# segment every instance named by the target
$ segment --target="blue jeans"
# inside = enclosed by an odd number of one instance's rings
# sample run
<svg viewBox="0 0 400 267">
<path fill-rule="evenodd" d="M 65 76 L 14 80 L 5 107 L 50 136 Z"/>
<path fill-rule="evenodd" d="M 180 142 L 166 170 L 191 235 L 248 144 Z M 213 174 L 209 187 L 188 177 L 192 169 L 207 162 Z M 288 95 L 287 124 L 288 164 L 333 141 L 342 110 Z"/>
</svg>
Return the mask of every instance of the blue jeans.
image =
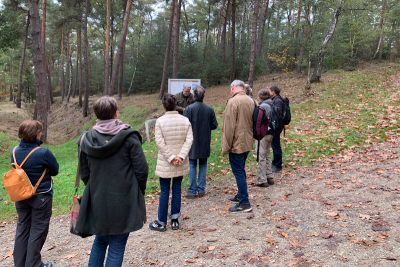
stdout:
<svg viewBox="0 0 400 267">
<path fill-rule="evenodd" d="M 189 159 L 190 168 L 189 177 L 190 185 L 188 190 L 191 195 L 196 195 L 196 192 L 200 193 L 204 193 L 205 191 L 206 182 L 207 164 L 207 158 L 201 158 L 203 159 L 198 159 L 199 163 L 198 184 L 197 183 L 197 159 Z"/>
<path fill-rule="evenodd" d="M 167 221 L 168 214 L 168 210 L 169 196 L 171 180 L 172 180 L 172 191 L 171 208 L 171 212 L 170 219 L 177 219 L 180 217 L 181 201 L 181 186 L 183 177 L 181 175 L 180 177 L 170 178 L 160 178 L 160 186 L 161 192 L 160 192 L 158 212 L 158 217 L 157 221 L 162 225 L 166 225 Z"/>
<path fill-rule="evenodd" d="M 249 152 L 243 152 L 245 153 L 237 154 L 233 153 L 229 153 L 229 159 L 233 174 L 234 174 L 236 181 L 238 189 L 238 191 L 237 195 L 239 198 L 239 203 L 242 204 L 250 204 L 249 198 L 248 197 L 247 186 L 247 182 L 246 180 L 247 176 L 245 170 L 245 163 Z"/>
<path fill-rule="evenodd" d="M 130 233 L 118 235 L 110 235 L 102 236 L 96 235 L 93 244 L 91 251 L 88 267 L 104 267 L 104 261 L 107 248 L 108 246 L 108 253 L 106 262 L 105 267 L 118 267 L 122 266 L 125 248 L 129 234 Z"/>
<path fill-rule="evenodd" d="M 280 136 L 281 132 L 274 134 L 271 144 L 273 151 L 273 158 L 272 165 L 279 169 L 282 169 L 282 151 L 280 141 Z"/>
</svg>

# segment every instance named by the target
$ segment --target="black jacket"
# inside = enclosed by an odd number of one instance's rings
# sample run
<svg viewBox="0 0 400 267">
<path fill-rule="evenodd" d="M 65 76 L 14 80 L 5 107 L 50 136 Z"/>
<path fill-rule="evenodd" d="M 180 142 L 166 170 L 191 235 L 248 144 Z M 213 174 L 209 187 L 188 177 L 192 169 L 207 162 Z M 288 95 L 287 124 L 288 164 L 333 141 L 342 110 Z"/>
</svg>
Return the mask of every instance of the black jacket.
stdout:
<svg viewBox="0 0 400 267">
<path fill-rule="evenodd" d="M 85 137 L 82 143 L 81 166 L 81 179 L 86 186 L 83 195 L 79 215 L 76 226 L 77 231 L 88 234 L 101 235 L 116 235 L 131 232 L 141 229 L 146 221 L 146 212 L 144 195 L 148 174 L 148 165 L 144 154 L 142 148 L 141 136 L 138 132 L 131 129 L 125 129 L 114 136 L 102 134 L 94 130 L 85 133 Z M 79 145 L 81 136 L 76 143 Z"/>
<path fill-rule="evenodd" d="M 218 127 L 218 123 L 216 119 L 214 110 L 210 106 L 205 104 L 201 101 L 195 100 L 193 104 L 187 107 L 184 112 L 183 115 L 188 118 L 191 123 L 193 132 L 193 143 L 191 149 L 189 153 L 189 159 L 193 159 L 208 158 L 210 155 L 211 131 Z"/>
<path fill-rule="evenodd" d="M 52 194 L 53 192 L 51 176 L 57 176 L 59 169 L 59 165 L 56 159 L 50 150 L 46 148 L 40 148 L 31 154 L 31 155 L 21 168 L 26 172 L 26 174 L 34 187 L 43 173 L 44 169 L 47 168 L 48 170 L 37 189 L 36 193 L 45 193 Z M 15 153 L 17 163 L 19 166 L 22 162 L 31 151 L 42 144 L 43 142 L 39 140 L 35 142 L 29 142 L 25 140 L 21 140 L 20 145 L 16 148 Z M 13 155 L 13 151 L 11 151 L 11 163 L 14 163 Z"/>
</svg>

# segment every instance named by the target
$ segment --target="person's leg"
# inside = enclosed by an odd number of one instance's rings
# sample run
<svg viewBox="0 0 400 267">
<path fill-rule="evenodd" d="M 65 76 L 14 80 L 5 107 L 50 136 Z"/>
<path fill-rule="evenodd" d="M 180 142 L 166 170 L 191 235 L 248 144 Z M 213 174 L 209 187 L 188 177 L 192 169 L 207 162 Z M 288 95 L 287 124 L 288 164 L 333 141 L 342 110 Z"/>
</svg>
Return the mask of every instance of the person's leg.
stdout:
<svg viewBox="0 0 400 267">
<path fill-rule="evenodd" d="M 265 143 L 266 147 L 265 146 L 266 154 L 265 152 L 266 157 L 265 158 L 266 164 L 264 172 L 267 179 L 268 184 L 270 185 L 274 184 L 273 175 L 272 170 L 270 153 L 271 149 L 271 145 L 273 137 L 272 135 L 267 135 L 266 144 Z"/>
<path fill-rule="evenodd" d="M 203 159 L 199 159 L 199 170 L 198 181 L 198 185 L 197 189 L 199 194 L 204 194 L 205 192 L 206 183 L 207 165 L 207 158 L 201 158 Z"/>
<path fill-rule="evenodd" d="M 277 170 L 281 170 L 282 168 L 282 153 L 280 141 L 280 134 L 282 133 L 275 133 L 273 137 L 271 145 L 273 150 L 273 154 L 274 158 L 272 162 L 272 166 L 273 164 Z"/>
<path fill-rule="evenodd" d="M 190 185 L 188 189 L 189 194 L 193 196 L 196 196 L 197 188 L 197 159 L 189 159 L 190 170 L 189 173 L 189 179 Z M 200 172 L 199 175 L 200 177 Z"/>
<path fill-rule="evenodd" d="M 246 174 L 245 170 L 244 168 L 246 159 L 249 152 L 244 152 L 246 153 L 237 154 L 233 153 L 229 153 L 229 159 L 233 174 L 234 174 L 236 181 L 238 189 L 238 193 L 239 201 L 240 204 L 250 204 L 248 197 L 247 187 Z"/>
<path fill-rule="evenodd" d="M 89 260 L 88 267 L 103 267 L 104 265 L 104 261 L 107 249 L 108 246 L 110 241 L 108 235 L 102 236 L 96 235 L 93 243 L 91 251 Z"/>
<path fill-rule="evenodd" d="M 177 219 L 180 217 L 181 203 L 181 186 L 183 177 L 181 175 L 180 177 L 176 177 L 172 179 L 172 191 L 171 208 L 171 212 L 170 219 Z"/>
<path fill-rule="evenodd" d="M 266 143 L 269 141 L 265 140 L 269 137 L 271 137 L 272 140 L 272 135 L 265 135 L 263 139 L 259 141 L 259 159 L 257 168 L 258 184 L 258 185 L 262 186 L 263 185 L 268 185 L 267 182 L 266 170 L 267 168 L 266 163 L 267 165 L 267 156 Z M 268 167 L 271 169 L 271 166 Z M 269 165 L 271 164 L 269 161 Z"/>
<path fill-rule="evenodd" d="M 25 265 L 35 267 L 42 267 L 43 265 L 41 255 L 41 251 L 47 237 L 51 215 L 52 215 L 52 203 L 53 195 L 49 194 L 41 194 L 33 196 L 29 201 L 32 207 L 31 220 L 31 226 L 29 238 Z"/>
<path fill-rule="evenodd" d="M 24 201 L 19 201 L 15 203 L 16 211 L 17 209 L 18 218 L 15 239 L 14 250 L 13 254 L 14 262 L 15 267 L 25 267 L 26 258 L 28 242 L 30 233 L 31 223 L 31 211 L 32 209 L 27 200 L 22 200 Z"/>
<path fill-rule="evenodd" d="M 170 188 L 171 178 L 161 178 L 160 176 L 160 193 L 159 202 L 158 213 L 158 217 L 157 221 L 162 225 L 165 226 L 167 222 L 168 212 L 169 194 Z"/>
<path fill-rule="evenodd" d="M 117 235 L 110 235 L 109 238 L 109 247 L 105 267 L 118 267 L 122 266 L 126 244 L 129 236 L 129 232 L 125 234 Z"/>
</svg>

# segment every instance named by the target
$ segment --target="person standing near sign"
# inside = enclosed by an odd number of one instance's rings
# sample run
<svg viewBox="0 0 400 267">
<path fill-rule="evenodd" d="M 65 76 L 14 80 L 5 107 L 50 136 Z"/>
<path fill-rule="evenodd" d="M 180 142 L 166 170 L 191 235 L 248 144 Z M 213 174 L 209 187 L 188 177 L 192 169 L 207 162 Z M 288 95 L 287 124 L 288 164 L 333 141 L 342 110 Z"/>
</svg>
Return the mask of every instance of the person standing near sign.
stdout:
<svg viewBox="0 0 400 267">
<path fill-rule="evenodd" d="M 194 98 L 192 93 L 191 92 L 191 85 L 190 83 L 186 83 L 183 85 L 183 89 L 182 92 L 176 94 L 177 102 L 176 111 L 177 111 L 182 115 L 186 107 L 194 103 Z"/>
</svg>

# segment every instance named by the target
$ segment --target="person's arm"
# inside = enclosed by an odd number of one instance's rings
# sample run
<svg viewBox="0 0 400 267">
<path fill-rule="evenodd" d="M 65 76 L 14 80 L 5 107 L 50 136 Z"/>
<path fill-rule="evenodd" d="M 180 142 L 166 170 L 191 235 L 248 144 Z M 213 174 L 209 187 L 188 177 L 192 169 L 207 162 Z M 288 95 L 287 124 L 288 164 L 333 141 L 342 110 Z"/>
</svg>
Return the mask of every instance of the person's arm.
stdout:
<svg viewBox="0 0 400 267">
<path fill-rule="evenodd" d="M 58 175 L 59 171 L 59 165 L 56 159 L 50 150 L 46 149 L 44 156 L 45 163 L 47 167 L 49 175 L 51 176 L 55 176 Z"/>
<path fill-rule="evenodd" d="M 237 118 L 237 112 L 236 107 L 231 104 L 228 101 L 225 111 L 223 127 L 223 132 L 221 144 L 221 149 L 222 155 L 224 155 L 228 154 L 231 150 L 233 142 L 233 140 L 235 132 L 235 125 Z"/>
<path fill-rule="evenodd" d="M 177 111 L 181 114 L 183 114 L 184 110 L 185 109 L 177 105 L 176 107 L 176 111 Z"/>
<path fill-rule="evenodd" d="M 214 110 L 212 108 L 211 113 L 211 130 L 213 130 L 217 129 L 218 126 L 218 122 L 217 122 Z"/>
<path fill-rule="evenodd" d="M 187 157 L 192 145 L 193 141 L 193 135 L 192 128 L 190 122 L 189 123 L 189 124 L 185 141 L 178 156 L 179 157 L 183 160 Z"/>
<path fill-rule="evenodd" d="M 82 150 L 80 158 L 80 165 L 81 163 L 80 170 L 80 177 L 83 182 L 85 185 L 86 186 L 89 180 L 90 176 L 90 171 L 89 167 L 86 152 L 85 154 Z"/>
<path fill-rule="evenodd" d="M 189 120 L 190 121 L 191 121 L 191 117 L 190 108 L 186 108 L 183 112 L 183 116 L 187 117 Z"/>
<path fill-rule="evenodd" d="M 146 187 L 148 176 L 148 164 L 143 151 L 142 146 L 138 138 L 135 134 L 132 134 L 133 146 L 132 144 L 130 156 L 133 168 L 136 178 L 138 182 L 139 188 L 142 193 L 145 194 Z"/>
<path fill-rule="evenodd" d="M 160 153 L 171 163 L 171 161 L 177 156 L 175 155 L 174 155 L 165 143 L 164 137 L 162 131 L 161 126 L 158 120 L 156 121 L 155 130 L 155 140 Z"/>
</svg>

